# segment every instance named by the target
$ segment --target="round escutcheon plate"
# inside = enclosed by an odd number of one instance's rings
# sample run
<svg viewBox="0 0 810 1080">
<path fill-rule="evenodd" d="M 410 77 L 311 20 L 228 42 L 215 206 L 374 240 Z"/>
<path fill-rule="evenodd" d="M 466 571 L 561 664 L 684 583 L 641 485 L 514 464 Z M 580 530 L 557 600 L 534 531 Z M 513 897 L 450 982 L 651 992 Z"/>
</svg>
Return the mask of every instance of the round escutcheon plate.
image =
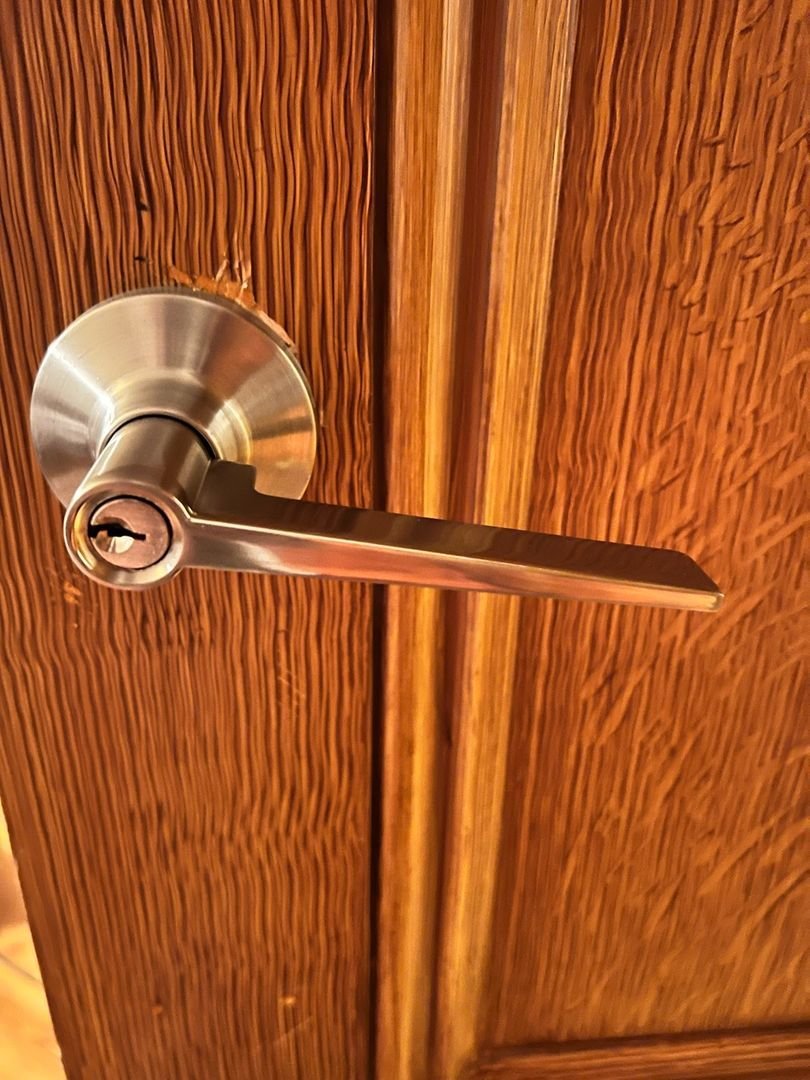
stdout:
<svg viewBox="0 0 810 1080">
<path fill-rule="evenodd" d="M 136 416 L 163 415 L 182 420 L 197 430 L 217 457 L 254 466 L 258 491 L 293 498 L 301 497 L 311 476 L 316 450 L 316 421 L 310 390 L 291 343 L 268 321 L 227 299 L 189 289 L 165 288 L 129 292 L 91 308 L 70 324 L 48 348 L 35 381 L 31 405 L 31 426 L 34 445 L 45 476 L 60 501 L 66 506 L 111 434 Z"/>
</svg>

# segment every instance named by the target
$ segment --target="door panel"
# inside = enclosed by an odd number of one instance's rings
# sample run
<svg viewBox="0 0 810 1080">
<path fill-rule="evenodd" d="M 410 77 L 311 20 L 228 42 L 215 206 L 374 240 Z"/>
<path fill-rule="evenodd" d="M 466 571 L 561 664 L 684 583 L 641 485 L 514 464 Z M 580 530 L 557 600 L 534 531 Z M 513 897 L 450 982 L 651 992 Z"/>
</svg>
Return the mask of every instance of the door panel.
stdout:
<svg viewBox="0 0 810 1080">
<path fill-rule="evenodd" d="M 810 1037 L 807 1032 L 789 1028 L 762 1032 L 750 1031 L 667 1038 L 633 1038 L 561 1044 L 499 1052 L 487 1052 L 464 1076 L 477 1080 L 676 1080 L 750 1080 L 792 1080 L 807 1076 L 807 1068 L 810 1057 Z"/>
<path fill-rule="evenodd" d="M 539 405 L 519 392 L 532 381 L 544 333 L 574 25 L 572 4 L 469 5 L 451 1 L 407 4 L 396 12 L 394 42 L 396 69 L 419 71 L 419 78 L 394 83 L 390 216 L 391 295 L 387 350 L 388 496 L 390 509 L 506 525 L 524 525 L 531 497 L 531 471 L 521 459 L 523 448 L 534 446 Z M 440 596 L 391 589 L 388 593 L 379 974 L 378 1070 L 381 1076 L 453 1075 L 474 1042 L 474 1010 L 485 977 L 486 937 L 465 933 L 471 924 L 486 926 L 493 899 L 498 850 L 497 831 L 482 829 L 463 852 L 445 849 L 444 938 L 437 936 L 437 876 L 443 842 L 443 813 L 466 837 L 476 830 L 477 806 L 495 805 L 502 798 L 510 685 L 502 676 L 503 657 L 512 651 L 519 607 L 513 598 Z M 433 996 L 442 1001 L 435 1045 L 431 1045 Z"/>
<path fill-rule="evenodd" d="M 0 175 L 2 386 L 2 621 L 0 783 L 41 965 L 68 1074 L 75 1077 L 360 1076 L 366 1070 L 369 1000 L 370 590 L 356 586 L 195 572 L 140 596 L 102 590 L 76 573 L 62 548 L 59 511 L 33 460 L 26 429 L 32 375 L 49 340 L 87 306 L 125 289 L 189 279 L 250 297 L 284 325 L 298 345 L 321 415 L 321 441 L 312 497 L 368 505 L 372 482 L 370 309 L 368 283 L 373 24 L 371 4 L 268 5 L 210 3 L 7 4 L 0 42 L 0 123 L 4 146 Z"/>
<path fill-rule="evenodd" d="M 457 278 L 440 292 L 453 306 L 444 445 L 431 430 L 424 440 L 455 481 L 437 495 L 435 474 L 420 466 L 421 398 L 399 398 L 388 453 L 391 508 L 443 510 L 476 520 L 688 549 L 729 592 L 725 608 L 713 617 L 543 601 L 451 597 L 434 611 L 394 598 L 388 664 L 407 689 L 400 701 L 389 686 L 385 756 L 379 1060 L 383 1076 L 576 1075 L 593 1054 L 593 1075 L 691 1075 L 679 1040 L 714 1031 L 695 1051 L 707 1075 L 778 1075 L 808 1067 L 807 1038 L 783 1027 L 808 1021 L 806 946 L 800 932 L 806 729 L 800 672 L 807 626 L 797 577 L 806 525 L 800 375 L 807 348 L 805 144 L 800 10 L 788 3 L 683 5 L 603 0 L 579 4 L 481 4 L 466 44 L 447 2 L 441 28 L 398 15 L 396 53 L 434 57 L 408 91 L 412 126 L 435 124 L 437 100 L 452 101 L 456 78 L 467 105 L 452 141 L 426 134 L 420 205 L 391 203 L 391 223 L 438 244 L 439 231 L 429 169 L 452 171 L 459 141 L 467 148 L 455 201 L 460 240 L 446 250 Z M 390 365 L 397 379 L 397 327 L 427 326 L 442 341 L 436 292 L 415 290 L 408 275 L 426 254 L 392 244 Z M 436 386 L 428 350 L 408 353 L 410 386 Z M 747 1028 L 774 1029 L 753 1054 Z M 391 176 L 408 175 L 395 140 Z M 558 151 L 563 165 L 558 209 L 553 175 Z M 407 851 L 408 872 L 391 870 L 397 852 Z M 438 665 L 422 666 L 426 633 Z"/>
<path fill-rule="evenodd" d="M 538 390 L 545 415 L 535 452 L 535 476 L 554 478 L 536 500 L 531 524 L 555 531 L 649 540 L 687 549 L 720 580 L 729 597 L 717 618 L 593 606 L 523 604 L 514 668 L 508 782 L 485 1017 L 492 1043 L 733 1028 L 800 1021 L 810 1009 L 807 981 L 802 979 L 803 777 L 802 664 L 807 626 L 798 577 L 807 454 L 800 441 L 801 415 L 802 276 L 800 183 L 805 154 L 792 140 L 803 119 L 797 12 L 782 4 L 765 5 L 756 21 L 746 5 L 629 5 L 584 5 L 573 84 L 548 351 Z"/>
</svg>

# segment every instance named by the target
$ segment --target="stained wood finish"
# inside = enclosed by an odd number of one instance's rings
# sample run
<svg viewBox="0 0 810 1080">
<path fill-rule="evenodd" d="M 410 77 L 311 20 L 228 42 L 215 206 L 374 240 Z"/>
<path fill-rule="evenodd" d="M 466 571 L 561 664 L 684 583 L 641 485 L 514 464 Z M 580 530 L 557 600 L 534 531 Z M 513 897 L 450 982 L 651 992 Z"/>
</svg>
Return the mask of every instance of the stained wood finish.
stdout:
<svg viewBox="0 0 810 1080">
<path fill-rule="evenodd" d="M 720 1080 L 788 1080 L 792 1077 L 806 1077 L 810 1071 L 810 1036 L 805 1032 L 788 1029 L 764 1033 L 757 1032 L 721 1033 L 699 1037 L 660 1039 L 630 1039 L 510 1051 L 486 1057 L 466 1072 L 464 1080 Z"/>
<path fill-rule="evenodd" d="M 549 268 L 569 70 L 573 5 L 523 5 L 510 13 L 503 4 L 447 4 L 402 4 L 394 21 L 394 70 L 420 72 L 419 78 L 394 80 L 390 177 L 390 294 L 387 359 L 388 449 L 388 506 L 399 511 L 519 522 L 528 504 L 525 478 L 515 486 L 501 482 L 511 444 L 497 438 L 506 427 L 531 446 L 538 414 L 513 395 L 541 344 L 549 277 L 541 272 L 530 283 L 530 296 L 514 282 L 528 263 Z M 466 605 L 425 592 L 390 590 L 387 611 L 385 740 L 378 1027 L 378 1072 L 387 1077 L 451 1073 L 473 1045 L 470 1022 L 484 967 L 478 939 L 443 941 L 445 981 L 433 986 L 436 957 L 436 875 L 443 828 L 446 706 L 454 691 L 445 664 L 447 627 L 464 618 L 464 639 L 454 644 L 461 662 L 478 673 L 468 682 L 476 703 L 466 707 L 481 720 L 467 730 L 460 750 L 466 761 L 453 772 L 470 787 L 501 786 L 503 757 L 488 742 L 499 744 L 504 728 L 491 724 L 488 709 L 500 710 L 509 691 L 495 674 L 500 646 L 493 652 L 489 635 L 504 610 L 518 611 L 513 602 L 483 598 Z M 476 854 L 469 848 L 453 871 L 460 879 L 452 892 L 459 904 L 485 911 L 492 895 L 487 869 L 497 855 L 497 836 Z M 434 990 L 454 1020 L 431 1048 L 430 1029 Z M 510 333 L 533 342 L 509 365 Z M 539 155 L 526 136 L 539 126 L 549 136 Z M 531 196 L 531 209 L 517 231 L 515 211 Z M 467 493 L 466 482 L 489 462 L 487 476 Z M 497 434 L 492 444 L 477 444 L 475 433 L 492 428 Z M 452 813 L 466 805 L 464 792 L 450 804 Z M 478 878 L 475 896 L 468 889 L 467 875 Z M 485 398 L 494 378 L 495 399 Z M 491 91 L 502 80 L 503 97 Z"/>
<path fill-rule="evenodd" d="M 459 517 L 582 535 L 688 548 L 729 591 L 725 611 L 713 617 L 500 598 L 450 599 L 422 623 L 398 601 L 388 655 L 408 694 L 400 714 L 388 679 L 383 867 L 407 850 L 408 870 L 382 872 L 381 957 L 390 943 L 395 960 L 381 968 L 381 1047 L 399 990 L 404 1004 L 389 1048 L 399 1076 L 456 1077 L 482 1057 L 516 1045 L 578 1041 L 794 1024 L 810 1017 L 800 926 L 803 744 L 800 667 L 805 635 L 797 567 L 807 518 L 800 488 L 808 463 L 800 442 L 801 367 L 808 345 L 802 171 L 806 158 L 799 4 L 682 5 L 603 0 L 575 9 L 557 4 L 479 4 L 472 26 L 469 73 L 450 64 L 452 32 L 398 15 L 402 55 L 417 55 L 416 32 L 431 63 L 400 96 L 409 124 L 392 156 L 392 217 L 430 246 L 437 234 L 433 181 L 423 180 L 418 201 L 398 210 L 397 176 L 409 178 L 406 148 L 426 147 L 435 173 L 438 119 L 429 113 L 452 77 L 469 97 L 465 129 L 449 141 L 447 172 L 466 137 L 458 284 L 443 283 L 439 295 L 456 298 L 447 443 L 432 443 L 453 464 L 450 496 L 426 470 L 420 432 L 429 368 L 425 352 L 407 356 L 412 400 L 404 399 L 404 326 L 446 326 L 417 274 L 431 262 L 416 240 L 392 246 L 389 503 L 405 509 L 443 505 Z M 696 1058 L 720 1076 L 756 1067 L 746 1045 L 709 1036 Z M 653 1057 L 659 1075 L 690 1075 L 686 1059 Z M 441 661 L 420 670 L 422 632 Z M 555 169 L 562 161 L 562 198 L 556 219 Z M 593 1058 L 609 1077 L 609 1043 Z M 408 966 L 399 957 L 425 933 Z M 570 109 L 564 93 L 573 55 Z"/>
<path fill-rule="evenodd" d="M 538 487 L 531 520 L 537 528 L 686 547 L 727 590 L 727 604 L 716 617 L 589 606 L 525 604 L 515 659 L 507 793 L 487 993 L 481 1004 L 489 1045 L 795 1023 L 810 1017 L 801 895 L 805 866 L 807 703 L 802 691 L 807 620 L 798 575 L 807 517 L 802 483 L 810 458 L 801 439 L 802 351 L 807 349 L 806 203 L 800 194 L 807 153 L 799 138 L 807 123 L 798 4 L 649 5 L 631 2 L 583 6 L 573 84 L 549 345 L 538 387 L 544 419 L 535 451 L 535 476 L 554 480 Z"/>
<path fill-rule="evenodd" d="M 468 5 L 461 0 L 399 4 L 391 27 L 394 79 L 391 87 L 389 213 L 389 294 L 386 351 L 387 485 L 390 510 L 447 518 L 450 505 L 452 396 L 458 333 L 457 303 L 465 203 L 459 196 L 465 176 L 472 25 Z M 377 1025 L 377 1074 L 390 1080 L 426 1075 L 430 1060 L 429 1029 L 431 1014 L 438 862 L 442 793 L 437 786 L 443 745 L 441 730 L 445 685 L 443 635 L 445 600 L 439 591 L 395 588 L 387 590 L 385 620 L 382 841 L 381 845 Z M 397 77 L 397 73 L 418 71 L 419 78 Z"/>
<path fill-rule="evenodd" d="M 463 466 L 455 472 L 454 517 L 500 525 L 525 525 L 535 484 L 523 455 L 534 443 L 540 418 L 540 400 L 519 390 L 532 385 L 542 364 L 551 280 L 551 267 L 577 4 L 541 1 L 533 4 L 497 4 L 479 42 L 483 53 L 502 48 L 501 67 L 489 71 L 501 83 L 495 109 L 487 103 L 493 86 L 481 78 L 488 68 L 477 68 L 479 104 L 471 169 L 478 182 L 470 186 L 478 211 L 469 260 L 464 267 L 462 316 L 466 331 L 459 346 L 466 363 L 458 383 L 459 419 L 458 434 Z M 453 663 L 450 771 L 452 776 L 445 827 L 442 910 L 437 961 L 434 1063 L 438 1076 L 454 1076 L 478 1044 L 478 1006 L 485 989 L 486 967 L 500 848 L 500 815 L 506 779 L 508 726 L 503 722 L 512 705 L 512 685 L 503 664 L 515 652 L 520 604 L 516 598 L 480 594 L 454 598 L 448 617 Z M 492 201 L 477 201 L 492 182 Z"/>
<path fill-rule="evenodd" d="M 321 412 L 323 430 L 313 497 L 367 504 L 371 497 L 371 371 L 368 275 L 373 23 L 371 3 L 54 3 L 6 4 L 0 43 L 0 238 L 1 430 L 0 523 L 5 564 L 0 586 L 2 739 L 0 783 L 58 1036 L 70 1077 L 359 1077 L 367 1070 L 369 895 L 370 592 L 359 587 L 220 575 L 190 574 L 152 594 L 124 595 L 98 589 L 73 571 L 60 542 L 60 514 L 32 459 L 26 429 L 33 372 L 49 340 L 88 305 L 123 289 L 166 282 L 179 273 L 246 280 L 257 301 L 296 338 Z"/>
<path fill-rule="evenodd" d="M 391 289 L 387 364 L 390 429 L 388 435 L 388 496 L 391 509 L 519 524 L 528 509 L 528 472 L 510 469 L 514 442 L 533 444 L 538 412 L 513 391 L 529 377 L 543 340 L 572 41 L 574 5 L 478 5 L 472 19 L 465 5 L 404 4 L 396 13 L 395 70 L 420 69 L 421 78 L 395 82 L 391 174 Z M 505 758 L 504 727 L 491 719 L 503 712 L 511 688 L 500 679 L 500 655 L 514 629 L 515 601 L 483 597 L 468 602 L 392 589 L 387 610 L 386 705 L 378 1044 L 378 1070 L 384 1076 L 452 1075 L 474 1047 L 474 1005 L 481 992 L 487 938 L 449 935 L 438 941 L 435 915 L 437 858 L 442 846 L 447 707 L 456 693 L 467 699 L 456 709 L 474 720 L 459 733 L 448 811 L 461 832 L 474 831 L 469 800 L 475 790 L 489 806 L 499 802 Z M 448 896 L 457 909 L 445 926 L 487 925 L 498 834 L 488 829 L 473 838 L 458 861 L 452 849 Z M 452 1017 L 430 1045 L 434 995 L 441 1016 Z M 445 658 L 449 653 L 459 665 L 457 689 Z M 529 136 L 540 129 L 548 134 L 540 149 Z M 504 612 L 512 612 L 512 631 L 503 625 Z"/>
</svg>

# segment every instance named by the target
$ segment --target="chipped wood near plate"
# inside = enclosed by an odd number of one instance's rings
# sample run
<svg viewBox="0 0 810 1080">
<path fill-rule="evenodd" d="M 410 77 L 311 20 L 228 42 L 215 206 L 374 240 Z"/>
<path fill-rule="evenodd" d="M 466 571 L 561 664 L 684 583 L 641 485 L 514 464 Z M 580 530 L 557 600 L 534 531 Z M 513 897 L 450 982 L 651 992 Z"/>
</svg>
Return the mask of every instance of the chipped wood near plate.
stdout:
<svg viewBox="0 0 810 1080">
<path fill-rule="evenodd" d="M 362 506 L 372 501 L 370 294 L 369 289 L 373 4 L 364 0 L 306 5 L 216 1 L 99 3 L 33 1 L 5 6 L 0 42 L 0 457 L 0 530 L 5 563 L 0 588 L 0 782 L 37 949 L 68 1076 L 118 1080 L 177 1077 L 357 1078 L 367 1071 L 369 1034 L 371 591 L 361 587 L 201 572 L 149 594 L 127 595 L 97 588 L 71 568 L 60 538 L 60 512 L 33 460 L 26 428 L 32 376 L 48 342 L 85 308 L 119 291 L 181 280 L 259 304 L 296 342 L 323 419 L 312 497 Z"/>
</svg>

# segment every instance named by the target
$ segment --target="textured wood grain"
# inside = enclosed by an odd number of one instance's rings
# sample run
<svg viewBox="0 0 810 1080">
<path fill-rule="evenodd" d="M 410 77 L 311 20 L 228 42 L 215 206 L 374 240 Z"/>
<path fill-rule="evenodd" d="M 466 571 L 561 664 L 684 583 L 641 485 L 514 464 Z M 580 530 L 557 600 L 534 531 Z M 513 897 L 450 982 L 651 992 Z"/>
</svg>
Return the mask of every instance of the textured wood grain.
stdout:
<svg viewBox="0 0 810 1080">
<path fill-rule="evenodd" d="M 479 4 L 472 19 L 466 5 L 402 5 L 395 16 L 394 70 L 418 72 L 418 78 L 395 79 L 390 177 L 391 289 L 386 360 L 388 419 L 388 503 L 393 509 L 441 516 L 453 511 L 490 520 L 526 511 L 526 480 L 513 489 L 502 483 L 503 457 L 496 454 L 491 477 L 465 497 L 464 485 L 486 452 L 477 442 L 480 427 L 511 428 L 531 445 L 536 417 L 512 391 L 542 342 L 548 272 L 514 295 L 513 265 L 523 275 L 526 263 L 549 270 L 573 19 L 572 5 L 529 5 L 507 18 L 506 4 Z M 379 964 L 378 1063 L 381 1076 L 423 1076 L 435 1068 L 452 1070 L 470 1048 L 487 939 L 445 943 L 449 985 L 440 987 L 454 1022 L 439 1030 L 441 1046 L 431 1051 L 429 1026 L 434 968 L 436 865 L 441 848 L 447 705 L 453 690 L 445 665 L 446 646 L 465 649 L 465 663 L 479 670 L 469 691 L 498 711 L 508 691 L 487 664 L 498 657 L 487 637 L 492 623 L 487 600 L 470 609 L 469 640 L 456 642 L 457 604 L 450 607 L 449 636 L 444 603 L 436 594 L 392 589 L 387 608 L 384 804 Z M 487 776 L 493 759 L 484 743 L 503 734 L 481 711 L 481 724 L 464 734 L 464 765 L 454 773 L 467 786 L 461 804 L 476 785 L 501 782 L 502 770 Z M 497 822 L 488 822 L 451 872 L 473 878 L 497 852 Z M 486 396 L 498 363 L 484 358 L 508 354 L 510 330 L 530 340 L 515 364 L 501 371 L 494 403 Z M 466 879 L 456 884 L 459 904 L 486 906 L 492 893 L 481 873 L 471 893 Z M 526 137 L 537 126 L 548 133 L 540 155 Z M 527 198 L 535 199 L 521 236 L 517 213 Z"/>
<path fill-rule="evenodd" d="M 488 1045 L 796 1023 L 810 1017 L 805 910 L 808 710 L 803 673 L 808 624 L 799 566 L 807 530 L 806 364 L 808 356 L 807 155 L 807 26 L 802 3 L 647 4 L 630 1 L 584 5 L 572 94 L 549 347 L 533 386 L 544 410 L 534 460 L 533 526 L 555 531 L 685 547 L 727 590 L 727 604 L 717 617 L 532 602 L 522 605 L 517 655 L 504 676 L 515 686 L 490 967 L 483 1004 Z"/>
<path fill-rule="evenodd" d="M 629 1039 L 561 1046 L 557 1045 L 486 1055 L 464 1075 L 479 1080 L 713 1080 L 721 1078 L 732 1080 L 787 1080 L 792 1077 L 806 1077 L 810 1071 L 810 1034 L 788 1029 L 783 1031 L 719 1033 L 697 1037 L 661 1039 Z"/>
<path fill-rule="evenodd" d="M 577 4 L 539 1 L 520 5 L 493 5 L 493 19 L 481 41 L 486 52 L 503 47 L 501 68 L 476 67 L 481 114 L 469 167 L 478 196 L 494 181 L 492 202 L 477 203 L 481 219 L 470 249 L 462 290 L 464 334 L 459 346 L 466 363 L 458 388 L 458 425 L 461 467 L 454 470 L 454 517 L 499 525 L 524 526 L 531 500 L 534 477 L 524 463 L 525 450 L 534 446 L 540 414 L 538 398 L 520 391 L 535 380 L 542 360 L 549 299 L 558 192 Z M 519 604 L 514 598 L 481 596 L 450 600 L 449 621 L 454 670 L 450 732 L 452 743 L 436 991 L 434 1068 L 437 1076 L 454 1076 L 478 1044 L 479 1008 L 484 990 L 499 849 L 512 685 L 503 668 L 514 652 Z M 485 110 L 494 95 L 494 117 Z"/>
<path fill-rule="evenodd" d="M 393 29 L 394 73 L 419 72 L 419 78 L 393 78 L 389 174 L 389 276 L 391 284 L 386 347 L 387 483 L 388 506 L 393 511 L 447 517 L 451 474 L 451 424 L 457 336 L 457 300 L 465 203 L 462 194 L 466 151 L 471 48 L 474 21 L 464 0 L 422 0 L 397 6 Z M 426 1075 L 430 1059 L 429 1035 L 434 967 L 435 905 L 441 830 L 441 792 L 437 785 L 443 747 L 442 718 L 445 691 L 442 595 L 435 590 L 389 589 L 386 608 L 383 792 L 378 958 L 377 1075 L 393 1080 Z"/>
<path fill-rule="evenodd" d="M 367 1068 L 369 892 L 370 593 L 361 587 L 190 573 L 153 594 L 121 595 L 101 590 L 73 572 L 60 544 L 59 512 L 32 460 L 26 421 L 32 375 L 48 341 L 85 307 L 119 290 L 169 280 L 170 269 L 213 277 L 221 266 L 236 280 L 248 279 L 258 302 L 296 338 L 321 412 L 322 438 L 312 496 L 364 504 L 371 500 L 371 371 L 368 288 L 372 24 L 371 3 L 43 3 L 6 3 L 0 41 L 0 172 L 1 520 L 4 573 L 0 582 L 0 695 L 4 727 L 0 753 L 0 783 L 58 1036 L 71 1077 L 358 1077 Z"/>
<path fill-rule="evenodd" d="M 382 1026 L 395 1025 L 397 1075 L 454 1077 L 485 1048 L 553 1041 L 542 1066 L 607 1075 L 645 1075 L 631 1044 L 594 1044 L 590 1060 L 573 1041 L 793 1024 L 808 1018 L 806 948 L 799 922 L 807 802 L 800 785 L 808 741 L 800 676 L 807 622 L 798 568 L 809 514 L 801 485 L 808 466 L 801 405 L 807 354 L 807 113 L 802 100 L 809 51 L 800 46 L 800 3 L 645 4 L 640 0 L 600 0 L 581 5 L 558 221 L 554 178 L 562 160 L 565 92 L 575 14 L 571 5 L 481 4 L 472 22 L 458 283 L 430 277 L 438 227 L 431 147 L 442 122 L 439 58 L 451 54 L 452 36 L 399 12 L 408 54 L 430 59 L 399 93 L 411 107 L 393 161 L 388 480 L 391 505 L 510 525 L 686 548 L 729 590 L 727 606 L 715 617 L 534 601 L 397 598 L 390 624 L 384 814 L 381 945 L 395 957 L 383 973 Z M 660 1040 L 645 1060 L 660 1075 L 756 1075 L 759 1048 L 773 1076 L 802 1062 L 806 1035 L 706 1036 L 679 1055 Z M 446 398 L 429 396 L 428 342 L 446 342 L 452 382 L 448 437 L 436 433 Z M 534 1075 L 531 1063 L 506 1052 L 504 1075 Z M 437 304 L 457 302 L 453 334 Z M 440 468 L 449 458 L 452 480 L 448 498 Z M 427 154 L 424 176 L 407 152 Z M 396 680 L 407 688 L 397 715 Z M 438 859 L 438 899 L 429 893 Z M 404 1018 L 392 1018 L 401 988 Z M 455 162 L 459 132 L 446 153 Z"/>
</svg>

